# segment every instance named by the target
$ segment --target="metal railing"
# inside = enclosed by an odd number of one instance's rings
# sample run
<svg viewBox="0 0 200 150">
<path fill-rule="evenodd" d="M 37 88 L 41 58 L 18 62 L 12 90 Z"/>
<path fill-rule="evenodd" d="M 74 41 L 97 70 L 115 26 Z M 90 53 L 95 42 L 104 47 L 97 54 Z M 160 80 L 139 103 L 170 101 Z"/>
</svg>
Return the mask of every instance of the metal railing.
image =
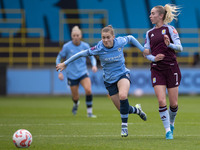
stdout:
<svg viewBox="0 0 200 150">
<path fill-rule="evenodd" d="M 19 28 L 0 28 L 0 34 L 5 34 L 8 36 L 2 36 L 0 39 L 0 64 L 7 64 L 11 66 L 19 64 L 21 65 L 25 65 L 29 68 L 33 67 L 33 65 L 45 66 L 46 64 L 55 65 L 56 56 L 60 50 L 62 45 L 64 41 L 68 41 L 71 39 L 64 39 L 64 35 L 65 31 L 64 25 L 69 24 L 76 24 L 83 25 L 82 32 L 84 36 L 83 41 L 87 42 L 92 46 L 96 44 L 101 38 L 101 26 L 104 26 L 108 24 L 108 14 L 106 10 L 61 10 L 59 14 L 60 18 L 59 25 L 59 46 L 55 47 L 51 47 L 45 44 L 44 34 L 44 30 L 40 28 L 24 28 L 24 20 L 25 12 L 22 10 L 4 10 L 3 13 L 18 13 L 22 15 L 17 19 L 10 19 L 6 21 L 0 18 L 0 23 L 9 23 L 13 24 L 18 23 L 22 26 Z M 183 47 L 184 47 L 184 52 L 180 53 L 180 57 L 177 58 L 179 63 L 182 63 L 188 65 L 192 65 L 194 62 L 194 53 L 200 53 L 200 29 L 177 29 L 180 35 Z M 142 57 L 142 53 L 136 48 L 129 44 L 124 50 L 126 63 L 129 68 L 135 65 L 141 66 L 150 62 Z M 130 34 L 137 38 L 140 43 L 144 45 L 146 31 L 149 29 L 128 29 L 116 28 L 115 31 L 116 36 L 122 36 Z M 85 15 L 80 19 L 74 18 L 70 18 L 66 19 L 65 14 L 74 14 Z M 17 36 L 18 33 L 21 36 Z M 53 55 L 49 54 L 53 53 Z M 181 55 L 185 53 L 185 55 Z"/>
</svg>

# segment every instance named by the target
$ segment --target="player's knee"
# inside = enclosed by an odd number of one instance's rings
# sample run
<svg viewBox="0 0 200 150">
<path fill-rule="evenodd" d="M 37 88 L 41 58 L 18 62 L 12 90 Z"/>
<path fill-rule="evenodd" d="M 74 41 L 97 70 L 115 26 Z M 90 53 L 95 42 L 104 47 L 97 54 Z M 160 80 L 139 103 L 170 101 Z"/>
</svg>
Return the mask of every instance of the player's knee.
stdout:
<svg viewBox="0 0 200 150">
<path fill-rule="evenodd" d="M 119 96 L 120 100 L 124 100 L 127 99 L 127 94 L 121 93 L 119 93 Z"/>
<path fill-rule="evenodd" d="M 164 98 L 160 98 L 158 99 L 159 105 L 160 106 L 165 106 L 166 104 L 166 99 Z"/>
<path fill-rule="evenodd" d="M 79 100 L 79 96 L 78 95 L 74 95 L 73 94 L 72 99 L 76 101 L 77 100 Z"/>
<path fill-rule="evenodd" d="M 178 104 L 177 102 L 173 102 L 175 103 L 170 103 L 170 107 L 175 108 L 177 108 Z"/>
<path fill-rule="evenodd" d="M 86 88 L 85 91 L 86 95 L 91 95 L 92 93 L 90 88 Z"/>
</svg>

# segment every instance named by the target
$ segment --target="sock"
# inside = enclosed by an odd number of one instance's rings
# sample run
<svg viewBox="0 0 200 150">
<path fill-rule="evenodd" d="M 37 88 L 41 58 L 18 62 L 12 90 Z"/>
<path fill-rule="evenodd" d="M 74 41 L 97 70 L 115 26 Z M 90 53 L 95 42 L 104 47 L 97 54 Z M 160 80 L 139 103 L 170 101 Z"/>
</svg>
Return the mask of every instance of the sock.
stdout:
<svg viewBox="0 0 200 150">
<path fill-rule="evenodd" d="M 129 105 L 129 114 L 139 114 L 139 111 L 136 107 L 132 106 Z"/>
<path fill-rule="evenodd" d="M 92 103 L 93 105 L 92 100 L 93 99 L 92 95 L 86 95 L 86 101 L 87 113 L 92 113 Z"/>
<path fill-rule="evenodd" d="M 127 126 L 128 120 L 129 108 L 129 104 L 128 99 L 124 99 L 126 100 L 120 100 L 120 111 L 122 123 L 124 126 L 126 124 Z"/>
<path fill-rule="evenodd" d="M 170 105 L 169 109 L 170 123 L 170 124 L 174 126 L 175 118 L 177 114 L 178 109 L 178 105 L 176 108 L 172 108 Z"/>
<path fill-rule="evenodd" d="M 170 128 L 169 113 L 167 109 L 167 106 L 163 106 L 165 107 L 159 107 L 159 109 L 160 117 L 163 123 L 164 127 L 166 131 L 166 133 L 169 131 L 171 131 Z"/>
</svg>

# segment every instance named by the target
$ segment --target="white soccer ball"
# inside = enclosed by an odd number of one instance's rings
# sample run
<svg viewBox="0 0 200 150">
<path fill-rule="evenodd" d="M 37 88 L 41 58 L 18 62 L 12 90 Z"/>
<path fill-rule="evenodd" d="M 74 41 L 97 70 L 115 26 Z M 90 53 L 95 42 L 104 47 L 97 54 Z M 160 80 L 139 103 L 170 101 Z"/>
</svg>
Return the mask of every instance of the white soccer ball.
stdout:
<svg viewBox="0 0 200 150">
<path fill-rule="evenodd" d="M 13 143 L 14 143 L 16 147 L 21 148 L 26 148 L 30 146 L 32 142 L 32 136 L 30 132 L 28 130 L 24 129 L 20 129 L 16 131 L 13 135 Z"/>
<path fill-rule="evenodd" d="M 142 89 L 138 88 L 136 89 L 135 90 L 133 94 L 137 97 L 139 97 L 143 96 L 144 93 Z"/>
</svg>

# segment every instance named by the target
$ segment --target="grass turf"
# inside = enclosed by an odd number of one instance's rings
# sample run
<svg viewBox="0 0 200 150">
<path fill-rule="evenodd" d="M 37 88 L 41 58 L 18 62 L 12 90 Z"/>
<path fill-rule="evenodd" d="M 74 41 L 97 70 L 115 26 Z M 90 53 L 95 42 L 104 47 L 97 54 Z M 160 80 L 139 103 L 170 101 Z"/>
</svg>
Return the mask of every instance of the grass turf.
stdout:
<svg viewBox="0 0 200 150">
<path fill-rule="evenodd" d="M 129 115 L 129 136 L 125 138 L 120 137 L 121 127 L 121 123 L 120 114 L 114 106 L 109 98 L 101 96 L 100 97 L 94 96 L 93 109 L 98 118 L 87 118 L 86 113 L 86 107 L 84 97 L 81 97 L 78 112 L 76 116 L 73 116 L 71 112 L 72 106 L 71 96 L 29 96 L 19 97 L 9 96 L 7 97 L 0 97 L 0 150 L 5 150 L 16 149 L 12 141 L 12 136 L 15 131 L 23 128 L 28 130 L 32 133 L 33 141 L 29 149 L 38 150 L 103 150 L 117 150 L 121 149 L 140 150 L 167 150 L 171 149 L 176 150 L 186 150 L 190 149 L 195 150 L 200 149 L 200 108 L 200 96 L 179 96 L 179 109 L 175 125 L 174 136 L 174 140 L 165 140 L 165 131 L 159 116 L 158 109 L 158 104 L 155 96 L 133 97 L 129 97 L 129 102 L 132 106 L 138 103 L 142 104 L 142 108 L 146 112 L 148 119 L 146 122 L 142 121 L 138 115 Z"/>
</svg>

